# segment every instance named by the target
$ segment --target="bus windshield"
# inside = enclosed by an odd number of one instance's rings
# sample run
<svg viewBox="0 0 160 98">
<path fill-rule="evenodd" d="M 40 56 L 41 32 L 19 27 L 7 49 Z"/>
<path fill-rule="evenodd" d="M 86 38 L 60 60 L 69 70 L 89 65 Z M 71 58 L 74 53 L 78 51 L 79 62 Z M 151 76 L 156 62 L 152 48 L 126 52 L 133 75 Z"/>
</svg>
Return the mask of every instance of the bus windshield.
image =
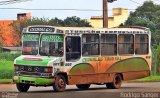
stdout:
<svg viewBox="0 0 160 98">
<path fill-rule="evenodd" d="M 27 34 L 23 34 L 23 45 L 22 54 L 25 55 L 34 55 L 38 54 L 39 39 L 39 34 L 29 34 L 25 33 Z"/>
<path fill-rule="evenodd" d="M 64 52 L 63 43 L 63 39 L 64 41 L 63 35 L 57 34 L 52 35 L 54 34 L 43 34 L 41 38 L 41 44 L 40 51 L 40 55 L 45 56 L 63 56 L 63 50 Z"/>
</svg>

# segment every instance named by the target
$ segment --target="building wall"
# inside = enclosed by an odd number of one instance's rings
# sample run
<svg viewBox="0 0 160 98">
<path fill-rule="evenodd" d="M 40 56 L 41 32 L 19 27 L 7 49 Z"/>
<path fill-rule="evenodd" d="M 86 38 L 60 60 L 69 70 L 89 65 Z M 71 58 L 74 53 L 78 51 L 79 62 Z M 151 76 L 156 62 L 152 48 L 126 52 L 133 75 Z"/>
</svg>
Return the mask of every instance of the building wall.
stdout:
<svg viewBox="0 0 160 98">
<path fill-rule="evenodd" d="M 113 8 L 112 10 L 112 14 L 113 16 L 112 17 L 108 17 L 108 26 L 109 28 L 116 27 L 125 22 L 128 18 L 129 14 L 127 9 L 121 8 Z M 103 26 L 103 17 L 99 16 L 94 16 L 92 17 L 88 20 L 86 21 L 90 22 L 91 25 L 96 28 L 102 28 Z"/>
</svg>

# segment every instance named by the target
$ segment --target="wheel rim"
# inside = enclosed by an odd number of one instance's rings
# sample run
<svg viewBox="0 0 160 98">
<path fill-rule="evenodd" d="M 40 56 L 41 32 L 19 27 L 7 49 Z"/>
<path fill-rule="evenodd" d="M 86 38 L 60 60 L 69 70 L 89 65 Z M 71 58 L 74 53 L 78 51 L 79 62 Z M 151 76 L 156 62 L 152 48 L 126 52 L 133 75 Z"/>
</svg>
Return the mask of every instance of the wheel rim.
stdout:
<svg viewBox="0 0 160 98">
<path fill-rule="evenodd" d="M 121 84 L 121 77 L 117 76 L 115 78 L 115 84 L 116 86 L 120 86 Z"/>
<path fill-rule="evenodd" d="M 59 79 L 58 84 L 59 87 L 62 88 L 65 86 L 65 83 L 63 79 Z"/>
</svg>

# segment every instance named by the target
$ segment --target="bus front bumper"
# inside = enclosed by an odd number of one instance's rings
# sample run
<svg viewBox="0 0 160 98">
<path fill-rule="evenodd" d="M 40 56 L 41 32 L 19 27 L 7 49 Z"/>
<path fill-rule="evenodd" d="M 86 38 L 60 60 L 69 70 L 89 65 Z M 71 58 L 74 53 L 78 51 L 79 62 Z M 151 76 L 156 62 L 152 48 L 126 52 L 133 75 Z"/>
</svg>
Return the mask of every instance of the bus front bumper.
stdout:
<svg viewBox="0 0 160 98">
<path fill-rule="evenodd" d="M 18 83 L 22 83 L 31 85 L 40 86 L 48 86 L 53 84 L 55 80 L 54 78 L 47 78 L 35 77 L 21 76 L 14 76 L 13 78 L 13 82 Z"/>
</svg>

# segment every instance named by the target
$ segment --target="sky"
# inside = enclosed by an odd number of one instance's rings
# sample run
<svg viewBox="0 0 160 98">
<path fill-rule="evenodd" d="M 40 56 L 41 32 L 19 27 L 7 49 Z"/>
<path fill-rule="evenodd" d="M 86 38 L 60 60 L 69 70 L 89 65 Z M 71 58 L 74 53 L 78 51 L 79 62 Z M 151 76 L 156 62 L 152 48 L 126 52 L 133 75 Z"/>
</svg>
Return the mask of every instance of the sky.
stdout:
<svg viewBox="0 0 160 98">
<path fill-rule="evenodd" d="M 27 0 L 22 0 L 27 2 L 13 3 L 14 4 L 0 5 L 0 19 L 1 20 L 16 20 L 17 14 L 17 13 L 21 13 L 30 12 L 32 17 L 36 17 L 43 18 L 41 17 L 50 18 L 54 18 L 56 17 L 60 19 L 63 19 L 67 17 L 73 16 L 77 16 L 83 19 L 88 19 L 92 16 L 102 16 L 102 11 L 101 12 L 100 10 L 102 10 L 102 2 L 104 0 Z M 109 14 L 110 17 L 111 15 L 111 9 L 114 8 L 121 8 L 136 9 L 137 7 L 142 5 L 145 0 L 118 0 L 116 1 L 108 4 Z M 9 9 L 1 9 L 2 8 L 17 8 L 34 9 L 88 9 L 99 10 L 99 11 L 76 11 L 52 10 L 31 10 Z M 160 0 L 153 0 L 155 3 L 160 4 Z M 0 2 L 3 1 L 8 1 L 6 0 L 0 0 Z M 129 11 L 133 11 L 135 10 L 131 10 Z"/>
</svg>

